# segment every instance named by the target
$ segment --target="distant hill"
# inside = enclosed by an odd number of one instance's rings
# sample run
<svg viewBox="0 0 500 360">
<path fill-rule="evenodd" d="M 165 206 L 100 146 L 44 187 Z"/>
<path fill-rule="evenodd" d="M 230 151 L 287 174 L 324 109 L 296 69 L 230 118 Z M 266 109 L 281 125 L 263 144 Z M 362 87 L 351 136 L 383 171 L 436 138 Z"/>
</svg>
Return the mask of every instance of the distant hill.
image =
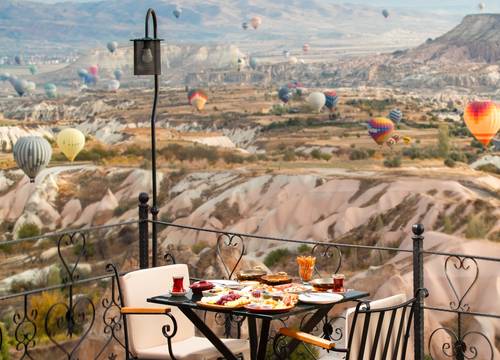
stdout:
<svg viewBox="0 0 500 360">
<path fill-rule="evenodd" d="M 457 19 L 444 16 L 439 17 L 413 11 L 392 11 L 389 19 L 382 18 L 379 7 L 348 4 L 334 4 L 320 0 L 276 0 L 271 2 L 266 0 L 182 0 L 183 12 L 180 19 L 173 18 L 172 12 L 178 2 L 159 0 L 109 0 L 97 2 L 69 2 L 50 4 L 19 0 L 0 0 L 0 53 L 15 52 L 21 45 L 25 52 L 34 52 L 53 47 L 55 52 L 60 48 L 87 48 L 101 45 L 110 40 L 116 40 L 123 43 L 134 37 L 142 35 L 145 10 L 152 6 L 160 17 L 160 33 L 169 42 L 236 42 L 254 44 L 272 43 L 284 46 L 301 46 L 303 42 L 327 44 L 340 40 L 356 43 L 365 41 L 384 42 L 407 47 L 444 32 Z M 241 23 L 255 15 L 261 16 L 264 22 L 258 31 L 241 29 Z"/>
<path fill-rule="evenodd" d="M 500 14 L 477 14 L 466 16 L 461 23 L 450 31 L 432 41 L 426 43 L 407 53 L 406 57 L 415 61 L 442 61 L 447 62 L 466 61 L 492 64 L 500 61 Z"/>
</svg>

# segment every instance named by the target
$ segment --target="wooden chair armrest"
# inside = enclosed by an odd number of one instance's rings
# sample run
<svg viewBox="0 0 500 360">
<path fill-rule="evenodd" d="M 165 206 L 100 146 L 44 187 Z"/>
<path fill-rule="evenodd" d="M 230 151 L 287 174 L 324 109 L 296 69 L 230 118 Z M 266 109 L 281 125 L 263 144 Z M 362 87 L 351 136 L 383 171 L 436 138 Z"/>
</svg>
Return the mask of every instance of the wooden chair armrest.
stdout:
<svg viewBox="0 0 500 360">
<path fill-rule="evenodd" d="M 305 343 L 320 347 L 327 350 L 331 350 L 335 347 L 335 343 L 325 339 L 303 332 L 286 328 L 282 328 L 279 330 L 280 334 L 290 337 Z"/>
<path fill-rule="evenodd" d="M 121 314 L 136 315 L 160 315 L 170 313 L 171 309 L 167 307 L 159 308 L 140 308 L 126 307 L 122 307 L 121 310 Z"/>
</svg>

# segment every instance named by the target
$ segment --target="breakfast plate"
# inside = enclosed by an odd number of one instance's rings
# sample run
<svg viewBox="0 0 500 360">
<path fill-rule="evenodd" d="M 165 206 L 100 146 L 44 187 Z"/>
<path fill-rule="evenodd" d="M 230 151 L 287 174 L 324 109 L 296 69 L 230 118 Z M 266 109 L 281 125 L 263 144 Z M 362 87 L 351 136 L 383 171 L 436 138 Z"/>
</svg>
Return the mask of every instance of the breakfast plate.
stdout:
<svg viewBox="0 0 500 360">
<path fill-rule="evenodd" d="M 333 293 L 303 293 L 298 296 L 299 301 L 304 302 L 302 303 L 317 304 L 330 304 L 335 303 L 340 301 L 344 298 L 341 294 Z"/>
</svg>

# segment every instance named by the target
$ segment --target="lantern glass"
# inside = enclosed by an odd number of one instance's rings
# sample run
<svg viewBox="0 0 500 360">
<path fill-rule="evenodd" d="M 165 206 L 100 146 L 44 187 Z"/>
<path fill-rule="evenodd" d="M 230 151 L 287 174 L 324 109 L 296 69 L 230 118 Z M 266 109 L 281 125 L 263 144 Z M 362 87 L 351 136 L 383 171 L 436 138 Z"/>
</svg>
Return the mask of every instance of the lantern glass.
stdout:
<svg viewBox="0 0 500 360">
<path fill-rule="evenodd" d="M 161 39 L 143 38 L 145 39 L 137 39 L 133 40 L 134 44 L 134 75 L 161 75 Z"/>
</svg>

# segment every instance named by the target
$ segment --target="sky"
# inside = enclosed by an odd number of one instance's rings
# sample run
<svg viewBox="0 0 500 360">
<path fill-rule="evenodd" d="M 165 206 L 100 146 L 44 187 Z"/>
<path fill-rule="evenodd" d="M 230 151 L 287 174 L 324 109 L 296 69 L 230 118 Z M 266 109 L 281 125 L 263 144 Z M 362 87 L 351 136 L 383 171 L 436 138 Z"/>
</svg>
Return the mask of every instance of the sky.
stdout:
<svg viewBox="0 0 500 360">
<path fill-rule="evenodd" d="M 422 10 L 436 11 L 463 14 L 470 13 L 476 10 L 480 2 L 484 2 L 486 6 L 486 11 L 491 12 L 500 12 L 500 0 L 425 0 L 325 0 L 325 2 L 338 3 L 357 3 L 367 5 L 382 7 L 416 8 Z M 62 2 L 67 2 L 69 1 L 76 2 L 109 1 L 107 0 L 29 0 L 34 1 L 47 3 Z M 182 5 L 182 0 L 173 1 L 166 1 Z M 221 0 L 229 4 L 232 0 Z M 307 2 L 307 0 L 303 0 L 302 1 Z"/>
</svg>

